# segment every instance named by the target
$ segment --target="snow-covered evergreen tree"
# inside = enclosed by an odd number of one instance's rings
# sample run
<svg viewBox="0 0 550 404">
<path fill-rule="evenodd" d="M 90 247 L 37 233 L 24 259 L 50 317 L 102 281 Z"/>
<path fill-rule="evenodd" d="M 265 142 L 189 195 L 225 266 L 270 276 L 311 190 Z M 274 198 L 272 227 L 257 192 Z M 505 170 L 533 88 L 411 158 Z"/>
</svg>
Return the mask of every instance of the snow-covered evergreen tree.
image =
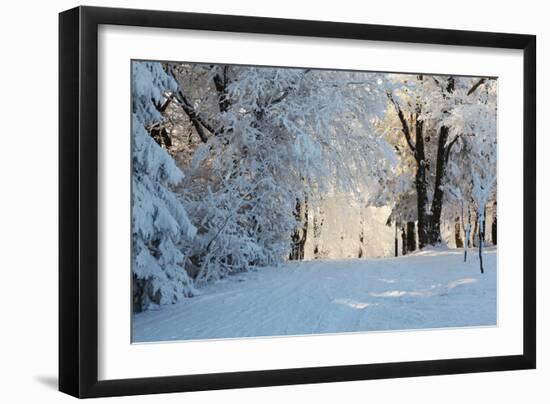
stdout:
<svg viewBox="0 0 550 404">
<path fill-rule="evenodd" d="M 185 254 L 180 247 L 183 239 L 192 239 L 197 231 L 190 221 L 186 211 L 173 188 L 183 180 L 184 176 L 170 155 L 156 143 L 147 131 L 152 125 L 162 120 L 157 106 L 164 101 L 166 91 L 175 89 L 176 83 L 164 71 L 160 63 L 140 62 L 132 62 L 132 189 L 133 293 L 133 310 L 140 311 L 147 308 L 152 304 L 163 304 L 173 302 L 184 296 L 191 296 L 194 291 L 193 282 L 184 270 Z"/>
</svg>

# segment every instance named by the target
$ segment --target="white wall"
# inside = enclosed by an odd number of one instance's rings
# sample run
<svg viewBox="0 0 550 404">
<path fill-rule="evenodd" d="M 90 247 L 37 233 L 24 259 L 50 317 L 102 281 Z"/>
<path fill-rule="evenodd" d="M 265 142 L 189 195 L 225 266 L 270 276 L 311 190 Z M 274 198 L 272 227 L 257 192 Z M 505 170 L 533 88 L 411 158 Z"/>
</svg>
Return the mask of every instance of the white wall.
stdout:
<svg viewBox="0 0 550 404">
<path fill-rule="evenodd" d="M 2 6 L 1 41 L 2 52 L 0 98 L 2 115 L 0 158 L 2 193 L 0 200 L 1 292 L 2 310 L 0 338 L 1 401 L 9 403 L 27 402 L 54 403 L 69 402 L 70 398 L 55 391 L 57 368 L 57 13 L 79 3 L 65 0 L 54 3 L 33 1 L 4 2 Z M 469 402 L 542 402 L 549 395 L 547 384 L 550 377 L 550 315 L 550 277 L 546 270 L 550 263 L 542 248 L 550 242 L 548 234 L 539 230 L 538 334 L 539 345 L 538 370 L 512 372 L 329 384 L 180 394 L 111 399 L 110 402 L 153 403 L 187 402 L 194 403 L 319 402 L 323 403 L 350 402 L 464 403 Z M 543 2 L 528 0 L 520 2 L 481 2 L 477 0 L 443 3 L 439 1 L 413 1 L 402 0 L 367 2 L 344 0 L 328 3 L 287 0 L 264 2 L 256 0 L 203 0 L 199 2 L 167 1 L 111 1 L 88 1 L 94 5 L 269 16 L 399 25 L 533 33 L 538 34 L 538 72 L 550 71 L 550 30 Z M 542 92 L 550 90 L 548 76 L 543 73 L 538 75 L 539 123 L 538 206 L 548 205 L 550 194 L 542 179 L 550 167 L 542 152 L 550 143 L 547 133 L 550 128 L 543 115 L 550 107 Z M 539 229 L 550 225 L 547 210 L 538 209 Z"/>
</svg>

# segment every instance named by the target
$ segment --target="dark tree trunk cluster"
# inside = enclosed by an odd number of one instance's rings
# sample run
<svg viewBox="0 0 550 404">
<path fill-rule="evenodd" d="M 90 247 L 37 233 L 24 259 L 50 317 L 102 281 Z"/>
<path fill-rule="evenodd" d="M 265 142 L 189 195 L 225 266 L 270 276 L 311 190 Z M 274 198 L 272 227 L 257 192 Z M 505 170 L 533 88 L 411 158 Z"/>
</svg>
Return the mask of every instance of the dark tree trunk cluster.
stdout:
<svg viewBox="0 0 550 404">
<path fill-rule="evenodd" d="M 393 97 L 392 93 L 388 92 L 388 97 L 395 108 L 402 127 L 402 132 L 416 162 L 415 184 L 417 196 L 417 213 L 419 248 L 423 248 L 428 245 L 435 245 L 441 242 L 441 232 L 440 227 L 444 196 L 444 192 L 442 187 L 452 147 L 458 139 L 458 135 L 449 143 L 450 129 L 444 125 L 439 128 L 439 132 L 435 165 L 435 174 L 431 206 L 429 202 L 429 188 L 427 171 L 430 167 L 426 157 L 426 148 L 425 143 L 429 141 L 429 137 L 424 138 L 424 123 L 420 118 L 422 107 L 421 103 L 417 102 L 414 114 L 412 112 L 408 123 L 400 106 Z M 453 77 L 449 77 L 443 92 L 445 98 L 455 91 L 455 82 Z M 486 79 L 479 79 L 468 92 L 468 96 L 472 94 L 484 83 Z M 418 79 L 422 82 L 423 76 L 419 75 Z"/>
<path fill-rule="evenodd" d="M 407 248 L 408 252 L 412 252 L 416 250 L 417 246 L 416 245 L 416 235 L 415 222 L 411 221 L 410 221 L 408 222 L 407 223 Z"/>
<path fill-rule="evenodd" d="M 411 124 L 409 125 L 400 107 L 389 93 L 389 97 L 396 109 L 402 126 L 402 131 L 415 158 L 416 166 L 415 184 L 417 197 L 417 208 L 418 230 L 419 248 L 423 248 L 428 245 L 434 245 L 441 242 L 440 224 L 443 201 L 443 193 L 442 184 L 450 152 L 454 142 L 447 144 L 449 129 L 443 125 L 440 129 L 436 162 L 436 168 L 435 181 L 431 207 L 429 203 L 428 166 L 424 134 L 424 123 L 419 117 L 421 113 L 421 105 L 416 106 L 415 114 L 411 115 Z M 412 137 L 414 131 L 414 143 Z"/>
<path fill-rule="evenodd" d="M 416 226 L 414 221 L 408 221 L 405 226 L 401 226 L 402 255 L 405 255 L 416 250 L 417 249 L 416 234 Z M 397 229 L 400 225 L 396 222 L 395 245 L 395 256 L 398 256 L 398 244 Z"/>
</svg>

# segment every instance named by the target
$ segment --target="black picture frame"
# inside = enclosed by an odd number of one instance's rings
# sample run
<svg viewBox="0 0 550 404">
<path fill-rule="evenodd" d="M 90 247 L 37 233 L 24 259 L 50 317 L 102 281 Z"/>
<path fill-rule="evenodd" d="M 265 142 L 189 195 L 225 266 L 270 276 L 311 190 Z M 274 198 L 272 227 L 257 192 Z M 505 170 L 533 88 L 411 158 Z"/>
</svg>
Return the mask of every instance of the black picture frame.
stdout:
<svg viewBox="0 0 550 404">
<path fill-rule="evenodd" d="M 536 365 L 536 96 L 536 36 L 526 35 L 389 26 L 176 12 L 88 7 L 78 7 L 59 14 L 59 390 L 77 397 L 97 397 L 314 383 L 525 369 L 533 369 Z M 98 138 L 98 28 L 99 24 L 164 28 L 185 29 L 398 42 L 518 49 L 523 51 L 523 140 L 524 144 L 523 167 L 523 252 L 523 355 L 489 357 L 288 369 L 98 381 Z"/>
</svg>

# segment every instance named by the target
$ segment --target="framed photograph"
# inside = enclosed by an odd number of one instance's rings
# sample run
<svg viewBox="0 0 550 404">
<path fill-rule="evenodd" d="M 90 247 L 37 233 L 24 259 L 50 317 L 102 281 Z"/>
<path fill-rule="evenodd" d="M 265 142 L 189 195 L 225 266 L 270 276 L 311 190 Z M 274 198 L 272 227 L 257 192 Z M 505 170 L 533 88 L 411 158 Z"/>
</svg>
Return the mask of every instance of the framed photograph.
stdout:
<svg viewBox="0 0 550 404">
<path fill-rule="evenodd" d="M 79 7 L 59 14 L 59 145 L 60 149 L 59 390 L 79 398 L 525 369 L 536 367 L 536 267 L 535 168 L 536 36 L 526 35 L 157 11 Z"/>
</svg>

